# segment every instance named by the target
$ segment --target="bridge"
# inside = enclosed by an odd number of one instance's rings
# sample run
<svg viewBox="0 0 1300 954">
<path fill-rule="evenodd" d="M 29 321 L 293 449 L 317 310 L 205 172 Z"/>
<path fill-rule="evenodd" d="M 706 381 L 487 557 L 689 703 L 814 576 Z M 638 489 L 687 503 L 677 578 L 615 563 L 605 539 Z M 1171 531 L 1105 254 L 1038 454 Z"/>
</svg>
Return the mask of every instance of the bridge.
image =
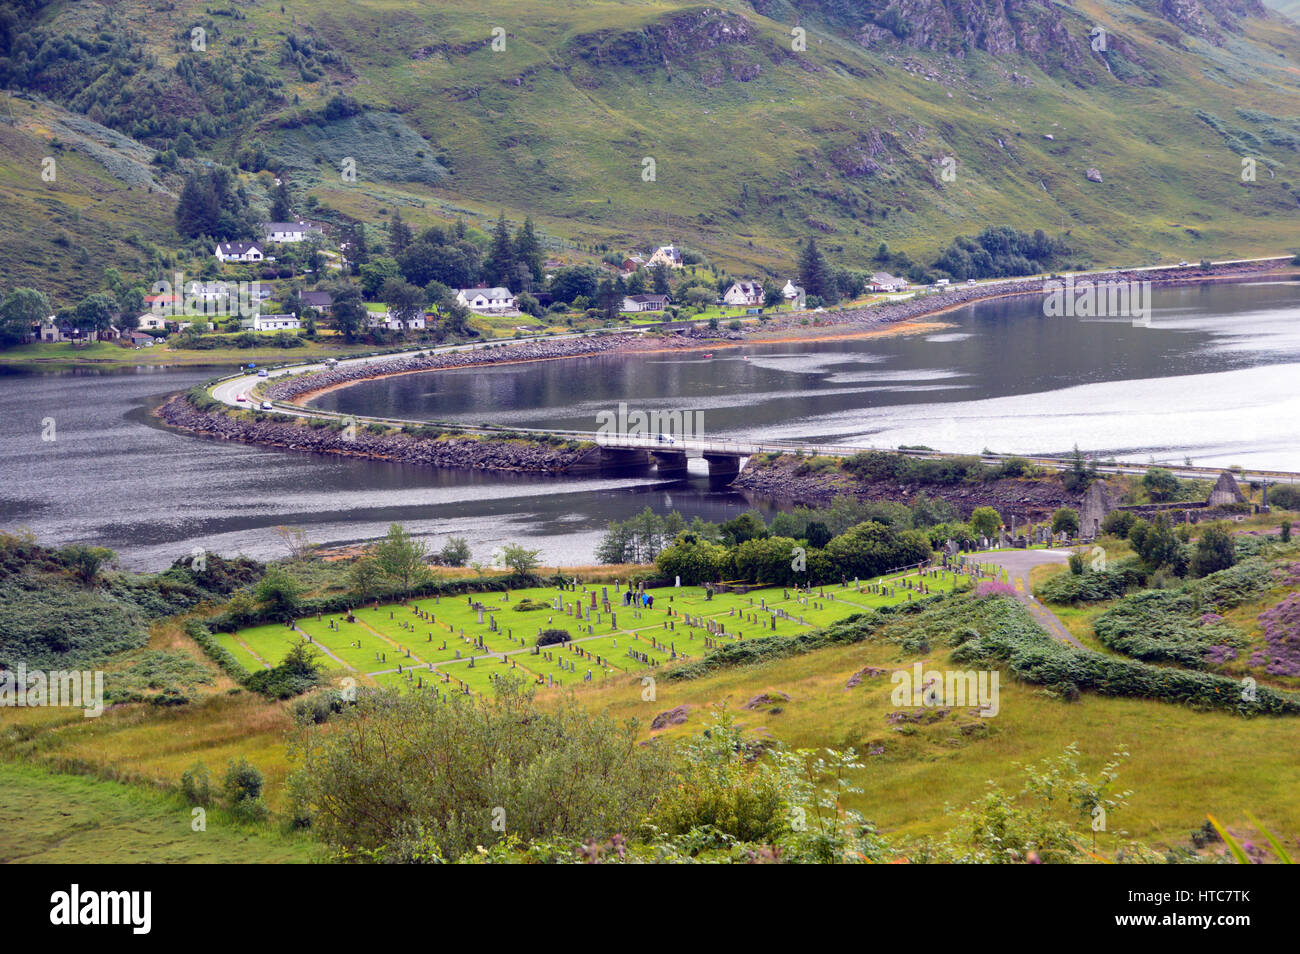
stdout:
<svg viewBox="0 0 1300 954">
<path fill-rule="evenodd" d="M 641 472 L 653 466 L 655 473 L 665 478 L 685 477 L 689 458 L 702 458 L 708 465 L 710 478 L 724 484 L 736 478 L 747 459 L 759 454 L 847 457 L 866 451 L 887 452 L 925 460 L 976 458 L 993 468 L 1014 457 L 1042 468 L 1065 470 L 1073 466 L 1070 458 L 1023 455 L 983 453 L 977 455 L 931 450 L 905 450 L 866 445 L 770 440 L 754 441 L 669 435 L 661 440 L 659 434 L 546 429 L 356 415 L 313 408 L 286 401 L 269 401 L 274 412 L 299 417 L 350 422 L 360 426 L 379 424 L 389 428 L 440 427 L 469 434 L 503 437 L 513 435 L 552 436 L 592 443 L 600 450 L 593 468 L 606 473 Z M 220 402 L 236 408 L 258 407 L 263 400 L 259 394 L 264 384 L 279 377 L 327 370 L 326 363 L 308 363 L 269 369 L 265 378 L 245 370 L 228 375 L 208 384 L 209 393 Z M 1300 473 L 1235 467 L 1235 477 L 1252 482 L 1300 483 Z M 1148 462 L 1115 461 L 1106 463 L 1091 461 L 1100 474 L 1142 475 L 1153 465 Z M 1182 479 L 1215 480 L 1225 468 L 1158 464 Z M 374 365 L 377 373 L 382 373 L 382 364 L 405 353 L 342 359 L 335 366 Z M 420 350 L 425 353 L 468 351 L 486 346 L 475 344 Z M 549 337 L 551 341 L 581 336 L 583 332 Z"/>
</svg>

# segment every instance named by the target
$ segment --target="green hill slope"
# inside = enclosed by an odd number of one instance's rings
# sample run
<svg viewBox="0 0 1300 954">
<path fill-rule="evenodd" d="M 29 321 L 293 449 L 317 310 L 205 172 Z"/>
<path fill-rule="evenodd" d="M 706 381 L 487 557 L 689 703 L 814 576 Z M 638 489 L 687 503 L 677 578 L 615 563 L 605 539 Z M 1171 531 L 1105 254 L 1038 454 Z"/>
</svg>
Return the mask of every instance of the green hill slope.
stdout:
<svg viewBox="0 0 1300 954">
<path fill-rule="evenodd" d="M 0 105 L 0 217 L 6 225 L 0 233 L 0 285 L 58 288 L 71 299 L 100 289 L 105 267 L 113 266 L 123 271 L 141 271 L 159 258 L 159 249 L 176 243 L 171 221 L 175 198 L 149 165 L 153 150 L 81 116 L 45 102 L 11 99 Z"/>
<path fill-rule="evenodd" d="M 134 1 L 106 8 L 36 0 L 26 41 L 9 29 L 0 80 L 44 95 L 156 148 L 287 172 L 294 190 L 350 215 L 374 220 L 396 205 L 417 225 L 461 213 L 486 225 L 502 207 L 513 220 L 531 213 L 547 234 L 584 247 L 683 242 L 732 269 L 787 269 L 796 243 L 814 234 L 833 259 L 853 266 L 882 242 L 928 262 L 954 235 L 1001 223 L 1065 234 L 1084 260 L 1126 263 L 1272 251 L 1294 245 L 1300 151 L 1300 28 L 1250 0 L 1208 0 L 1183 4 L 965 0 L 759 0 L 703 5 L 662 0 L 598 0 L 562 5 L 526 0 L 482 0 L 470 5 L 359 0 L 323 5 L 300 0 L 220 9 L 182 0 L 160 10 Z M 326 119 L 321 108 L 341 93 L 361 106 Z M 1242 158 L 1255 160 L 1256 180 L 1242 182 Z M 17 202 L 7 187 L 0 192 L 6 214 Z M 357 180 L 340 175 L 351 159 Z"/>
</svg>

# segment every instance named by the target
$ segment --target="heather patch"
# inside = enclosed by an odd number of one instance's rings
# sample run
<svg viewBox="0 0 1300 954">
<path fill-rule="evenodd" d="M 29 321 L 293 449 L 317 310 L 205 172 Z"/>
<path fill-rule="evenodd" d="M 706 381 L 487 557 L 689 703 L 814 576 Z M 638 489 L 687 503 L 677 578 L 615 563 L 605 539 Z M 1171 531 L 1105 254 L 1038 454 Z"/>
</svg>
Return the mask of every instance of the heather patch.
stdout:
<svg viewBox="0 0 1300 954">
<path fill-rule="evenodd" d="M 1262 625 L 1267 646 L 1267 657 L 1266 672 L 1271 675 L 1288 676 L 1300 676 L 1300 593 L 1293 592 L 1273 607 L 1259 614 L 1258 621 Z M 1263 659 L 1265 654 L 1261 652 L 1252 655 L 1252 665 L 1257 657 Z"/>
</svg>

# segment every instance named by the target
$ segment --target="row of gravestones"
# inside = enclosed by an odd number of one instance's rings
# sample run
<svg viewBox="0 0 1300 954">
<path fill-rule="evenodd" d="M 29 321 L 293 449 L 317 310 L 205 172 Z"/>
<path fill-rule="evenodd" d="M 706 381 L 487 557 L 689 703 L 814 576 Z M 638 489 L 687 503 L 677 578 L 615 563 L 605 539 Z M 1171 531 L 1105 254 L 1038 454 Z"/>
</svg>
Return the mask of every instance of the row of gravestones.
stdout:
<svg viewBox="0 0 1300 954">
<path fill-rule="evenodd" d="M 1077 539 L 1064 532 L 1055 534 L 1046 526 L 1035 527 L 1031 536 L 1019 535 L 1009 539 L 1005 530 L 999 531 L 996 547 L 1000 549 L 1011 548 L 1024 548 L 1035 545 L 1062 546 L 1078 543 Z M 947 539 L 942 549 L 943 554 L 950 559 L 961 553 L 994 548 L 994 542 L 984 535 L 975 541 L 958 541 Z"/>
</svg>

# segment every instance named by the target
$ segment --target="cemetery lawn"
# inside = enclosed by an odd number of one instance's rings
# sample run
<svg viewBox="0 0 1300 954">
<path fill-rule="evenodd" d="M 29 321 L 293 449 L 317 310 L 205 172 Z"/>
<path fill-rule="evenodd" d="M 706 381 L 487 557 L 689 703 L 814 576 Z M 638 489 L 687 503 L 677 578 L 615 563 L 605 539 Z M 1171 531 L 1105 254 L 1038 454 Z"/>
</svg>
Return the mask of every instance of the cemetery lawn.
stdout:
<svg viewBox="0 0 1300 954">
<path fill-rule="evenodd" d="M 397 688 L 434 687 L 446 691 L 490 692 L 492 673 L 513 672 L 526 682 L 549 687 L 572 687 L 595 681 L 654 668 L 681 659 L 698 659 L 709 651 L 708 643 L 812 631 L 861 612 L 922 597 L 922 585 L 932 594 L 967 587 L 968 581 L 938 570 L 922 579 L 915 571 L 870 582 L 889 589 L 875 594 L 869 582 L 820 588 L 808 595 L 785 587 L 758 588 L 743 594 L 722 592 L 710 598 L 702 586 L 664 587 L 647 591 L 656 599 L 653 608 L 625 607 L 615 584 L 580 584 L 577 591 L 542 587 L 472 596 L 412 599 L 408 604 L 371 605 L 354 610 L 355 623 L 342 615 L 298 618 L 294 630 L 282 625 L 260 625 L 217 637 L 249 672 L 278 663 L 293 645 L 307 638 L 320 650 L 319 661 L 330 679 L 355 676 L 361 684 Z M 573 643 L 534 651 L 538 633 L 552 627 L 570 632 Z M 519 612 L 512 608 L 526 600 L 549 607 Z M 586 617 L 574 619 L 575 597 Z M 557 597 L 564 607 L 553 608 Z"/>
</svg>

